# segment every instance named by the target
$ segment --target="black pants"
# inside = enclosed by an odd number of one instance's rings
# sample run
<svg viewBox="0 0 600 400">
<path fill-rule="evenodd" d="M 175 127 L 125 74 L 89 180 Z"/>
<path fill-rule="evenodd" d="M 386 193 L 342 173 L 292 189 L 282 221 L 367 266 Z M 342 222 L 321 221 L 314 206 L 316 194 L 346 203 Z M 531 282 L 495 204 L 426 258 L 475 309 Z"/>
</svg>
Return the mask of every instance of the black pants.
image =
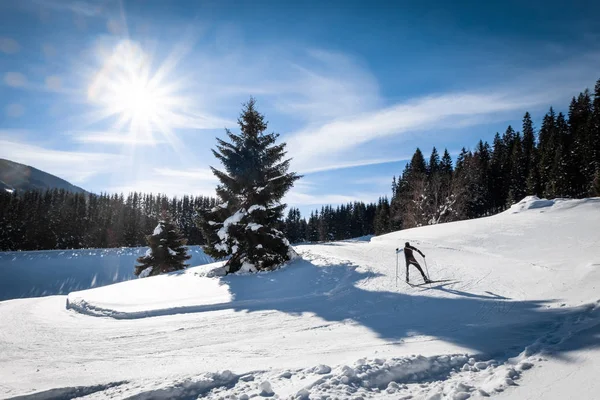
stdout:
<svg viewBox="0 0 600 400">
<path fill-rule="evenodd" d="M 421 274 L 424 280 L 425 281 L 429 280 L 428 279 L 424 273 L 422 269 L 416 260 L 412 259 L 413 260 L 406 260 L 406 279 L 408 282 L 409 278 L 409 266 L 412 265 L 418 269 L 418 270 Z"/>
</svg>

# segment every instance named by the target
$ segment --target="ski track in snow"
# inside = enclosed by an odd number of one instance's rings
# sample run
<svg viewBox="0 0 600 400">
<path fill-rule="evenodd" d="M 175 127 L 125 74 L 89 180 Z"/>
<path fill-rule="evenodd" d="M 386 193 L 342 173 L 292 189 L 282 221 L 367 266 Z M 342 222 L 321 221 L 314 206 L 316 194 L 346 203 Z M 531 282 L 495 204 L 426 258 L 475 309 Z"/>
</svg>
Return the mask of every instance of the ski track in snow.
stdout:
<svg viewBox="0 0 600 400">
<path fill-rule="evenodd" d="M 204 268 L 58 296 L 0 302 L 0 398 L 47 399 L 197 399 L 238 399 L 261 398 L 310 399 L 461 399 L 490 397 L 538 399 L 576 397 L 577 390 L 564 387 L 570 382 L 586 381 L 585 393 L 597 393 L 600 387 L 595 378 L 600 352 L 596 347 L 600 328 L 600 253 L 600 199 L 548 202 L 528 199 L 499 216 L 397 232 L 379 237 L 295 247 L 303 258 L 276 272 L 256 275 L 213 277 Z M 405 268 L 401 257 L 399 265 L 400 278 L 396 287 L 394 249 L 407 240 L 426 253 L 431 279 L 447 280 L 427 286 L 408 286 L 404 281 Z M 145 288 L 163 288 L 173 301 L 148 303 Z M 417 271 L 411 267 L 411 282 L 422 283 Z M 568 359 L 582 360 L 583 366 L 569 366 Z M 542 382 L 543 389 L 527 390 Z"/>
</svg>

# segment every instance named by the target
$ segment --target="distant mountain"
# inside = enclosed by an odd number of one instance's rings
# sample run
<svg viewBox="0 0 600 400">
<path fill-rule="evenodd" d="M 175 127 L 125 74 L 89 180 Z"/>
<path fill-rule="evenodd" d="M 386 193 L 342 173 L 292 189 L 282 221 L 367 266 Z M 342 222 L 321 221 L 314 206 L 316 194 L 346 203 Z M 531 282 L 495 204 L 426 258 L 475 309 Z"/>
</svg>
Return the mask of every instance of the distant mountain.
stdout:
<svg viewBox="0 0 600 400">
<path fill-rule="evenodd" d="M 85 190 L 68 182 L 65 180 L 30 166 L 25 165 L 5 159 L 0 159 L 0 190 L 14 191 L 58 189 L 62 189 L 76 193 L 87 193 Z"/>
</svg>

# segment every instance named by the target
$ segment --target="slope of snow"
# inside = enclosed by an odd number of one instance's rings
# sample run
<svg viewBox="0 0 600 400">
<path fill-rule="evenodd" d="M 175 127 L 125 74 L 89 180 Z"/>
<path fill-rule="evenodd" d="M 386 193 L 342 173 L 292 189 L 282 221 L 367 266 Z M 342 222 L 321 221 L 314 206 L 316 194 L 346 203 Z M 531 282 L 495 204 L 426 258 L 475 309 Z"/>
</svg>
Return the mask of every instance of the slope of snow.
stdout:
<svg viewBox="0 0 600 400">
<path fill-rule="evenodd" d="M 56 296 L 0 302 L 0 398 L 29 394 L 67 393 L 66 397 L 159 399 L 218 398 L 246 399 L 256 396 L 279 398 L 303 398 L 460 399 L 489 397 L 519 399 L 594 398 L 600 390 L 595 374 L 600 368 L 600 199 L 543 201 L 531 198 L 497 216 L 402 231 L 378 237 L 316 245 L 302 245 L 294 248 L 303 257 L 272 273 L 218 277 L 219 263 L 196 267 L 180 272 Z M 410 286 L 404 283 L 404 261 L 399 259 L 400 279 L 396 281 L 396 249 L 406 241 L 425 252 L 430 278 L 442 280 L 429 286 Z M 411 282 L 421 283 L 417 270 L 411 269 Z"/>
<path fill-rule="evenodd" d="M 0 252 L 0 301 L 17 298 L 63 294 L 67 294 L 72 291 L 107 285 L 137 278 L 133 273 L 137 258 L 149 254 L 149 249 L 145 247 L 135 248 L 61 250 L 39 251 Z M 200 246 L 189 246 L 189 254 L 193 256 L 190 261 L 191 265 L 199 265 L 215 262 L 204 253 Z"/>
</svg>

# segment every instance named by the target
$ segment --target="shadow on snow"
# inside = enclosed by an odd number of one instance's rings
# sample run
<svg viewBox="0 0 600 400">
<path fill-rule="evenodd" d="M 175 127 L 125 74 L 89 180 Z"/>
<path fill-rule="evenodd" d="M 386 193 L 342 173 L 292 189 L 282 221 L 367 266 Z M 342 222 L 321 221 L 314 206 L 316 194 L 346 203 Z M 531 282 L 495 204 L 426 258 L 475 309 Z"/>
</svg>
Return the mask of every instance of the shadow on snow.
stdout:
<svg viewBox="0 0 600 400">
<path fill-rule="evenodd" d="M 221 278 L 222 283 L 228 285 L 234 298 L 231 307 L 237 311 L 252 312 L 274 310 L 293 315 L 311 313 L 328 321 L 353 321 L 375 332 L 380 338 L 395 342 L 399 342 L 411 336 L 424 335 L 430 336 L 471 349 L 480 354 L 492 357 L 511 357 L 521 352 L 528 345 L 548 344 L 556 355 L 560 356 L 560 351 L 569 351 L 598 345 L 598 334 L 600 326 L 600 309 L 593 305 L 571 308 L 548 308 L 547 303 L 551 300 L 514 300 L 489 292 L 484 295 L 446 288 L 451 282 L 432 286 L 432 289 L 452 294 L 456 297 L 444 298 L 421 295 L 418 289 L 410 294 L 395 292 L 369 291 L 355 286 L 361 281 L 382 275 L 369 272 L 359 272 L 353 264 L 343 264 L 321 267 L 306 260 L 298 260 L 288 267 L 271 273 L 241 276 L 228 276 Z M 575 325 L 580 325 L 588 334 L 581 334 L 584 340 L 570 340 L 562 342 L 572 331 L 579 331 Z M 584 328 L 583 322 L 588 324 L 589 328 Z"/>
</svg>

